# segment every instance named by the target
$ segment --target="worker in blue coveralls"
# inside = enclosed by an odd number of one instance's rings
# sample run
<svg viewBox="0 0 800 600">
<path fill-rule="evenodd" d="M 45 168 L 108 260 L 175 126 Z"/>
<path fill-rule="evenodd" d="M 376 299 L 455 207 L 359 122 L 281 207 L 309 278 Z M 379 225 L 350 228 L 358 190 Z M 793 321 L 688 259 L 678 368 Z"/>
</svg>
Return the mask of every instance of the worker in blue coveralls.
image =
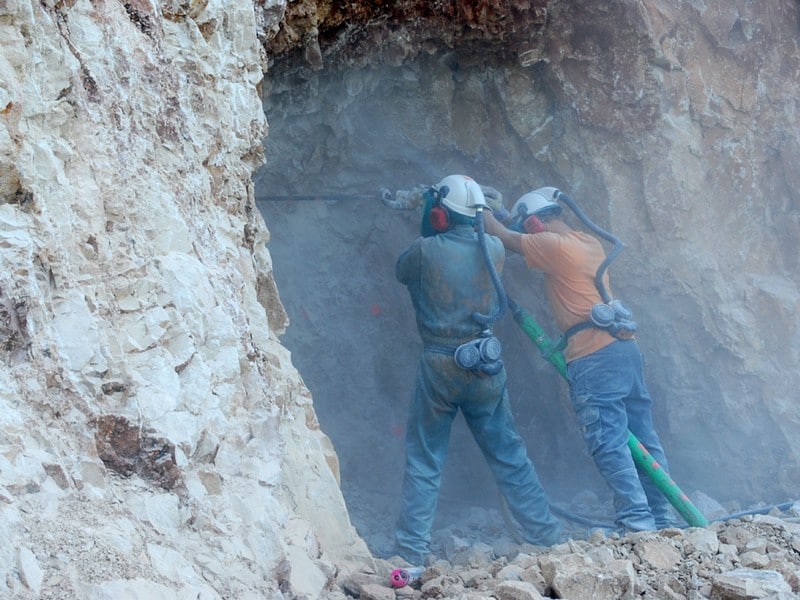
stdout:
<svg viewBox="0 0 800 600">
<path fill-rule="evenodd" d="M 412 565 L 424 565 L 430 554 L 430 540 L 452 424 L 459 410 L 487 461 L 502 494 L 526 541 L 534 545 L 549 546 L 559 542 L 561 525 L 550 511 L 547 497 L 523 442 L 516 430 L 506 387 L 506 371 L 499 357 L 500 345 L 489 329 L 474 318 L 475 314 L 496 310 L 500 299 L 485 258 L 490 257 L 496 273 L 502 270 L 505 254 L 502 243 L 494 236 L 482 236 L 489 253 L 485 253 L 475 226 L 477 206 L 486 206 L 481 186 L 465 175 L 450 175 L 428 191 L 423 208 L 421 235 L 397 260 L 396 279 L 407 287 L 415 312 L 418 331 L 424 346 L 418 367 L 415 390 L 407 422 L 405 471 L 403 483 L 401 512 L 395 533 L 396 553 Z"/>
</svg>

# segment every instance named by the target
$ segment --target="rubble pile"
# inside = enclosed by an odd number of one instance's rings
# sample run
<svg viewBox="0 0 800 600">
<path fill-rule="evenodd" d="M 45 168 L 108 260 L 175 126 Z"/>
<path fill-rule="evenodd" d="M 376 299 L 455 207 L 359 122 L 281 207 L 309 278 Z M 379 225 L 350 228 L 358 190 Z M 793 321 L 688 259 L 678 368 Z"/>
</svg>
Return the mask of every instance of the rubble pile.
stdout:
<svg viewBox="0 0 800 600">
<path fill-rule="evenodd" d="M 739 518 L 711 523 L 707 528 L 667 529 L 654 532 L 631 533 L 623 537 L 597 530 L 584 540 L 570 540 L 548 549 L 518 544 L 505 548 L 483 544 L 459 545 L 456 535 L 452 538 L 445 556 L 427 567 L 418 580 L 409 586 L 393 589 L 388 581 L 392 569 L 403 565 L 391 560 L 376 560 L 376 572 L 350 575 L 337 583 L 327 596 L 329 600 L 356 598 L 362 600 L 427 599 L 456 598 L 460 600 L 535 600 L 543 598 L 618 600 L 638 598 L 649 600 L 743 600 L 756 599 L 787 600 L 800 597 L 800 528 L 796 504 L 785 513 L 774 509 L 769 515 L 745 515 Z"/>
</svg>

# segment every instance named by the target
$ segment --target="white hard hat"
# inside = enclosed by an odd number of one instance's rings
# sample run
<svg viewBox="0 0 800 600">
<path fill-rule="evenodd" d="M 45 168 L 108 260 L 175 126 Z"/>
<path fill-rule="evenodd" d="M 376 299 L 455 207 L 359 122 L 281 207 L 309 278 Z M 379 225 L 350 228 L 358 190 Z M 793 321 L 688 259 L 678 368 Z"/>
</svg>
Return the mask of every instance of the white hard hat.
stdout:
<svg viewBox="0 0 800 600">
<path fill-rule="evenodd" d="M 470 177 L 463 175 L 451 175 L 446 177 L 438 184 L 437 189 L 442 193 L 444 185 L 448 188 L 448 192 L 441 197 L 441 203 L 448 208 L 456 213 L 469 217 L 475 217 L 477 212 L 477 207 L 487 207 L 486 200 L 480 185 Z"/>
<path fill-rule="evenodd" d="M 511 213 L 514 218 L 523 217 L 527 217 L 533 215 L 540 215 L 544 213 L 561 214 L 561 208 L 555 201 L 559 191 L 556 187 L 543 187 L 527 193 L 519 198 L 512 208 Z"/>
</svg>

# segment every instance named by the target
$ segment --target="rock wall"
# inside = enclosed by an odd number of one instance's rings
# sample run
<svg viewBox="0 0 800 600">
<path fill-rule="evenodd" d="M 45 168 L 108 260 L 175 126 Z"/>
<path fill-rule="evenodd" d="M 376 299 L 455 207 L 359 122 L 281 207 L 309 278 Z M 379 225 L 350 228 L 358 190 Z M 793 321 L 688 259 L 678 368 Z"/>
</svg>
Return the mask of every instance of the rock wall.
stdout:
<svg viewBox="0 0 800 600">
<path fill-rule="evenodd" d="M 338 461 L 326 435 L 320 431 L 308 391 L 277 337 L 288 324 L 272 275 L 268 231 L 254 203 L 251 174 L 263 161 L 263 139 L 268 131 L 259 93 L 266 61 L 261 41 L 276 31 L 285 3 L 26 2 L 13 0 L 0 6 L 0 337 L 3 365 L 0 376 L 0 525 L 5 541 L 0 550 L 0 596 L 26 598 L 316 597 L 338 571 L 370 556 L 350 524 L 337 483 Z"/>
<path fill-rule="evenodd" d="M 767 6 L 743 2 L 709 4 L 646 2 L 632 3 L 621 13 L 579 15 L 580 19 L 556 19 L 560 26 L 554 50 L 563 56 L 584 55 L 588 23 L 599 39 L 615 39 L 609 59 L 550 62 L 580 125 L 585 163 L 569 179 L 586 190 L 575 194 L 590 197 L 596 186 L 608 192 L 607 219 L 629 247 L 621 288 L 633 299 L 650 331 L 642 336 L 660 397 L 668 399 L 667 420 L 677 460 L 694 463 L 697 475 L 719 496 L 728 487 L 741 497 L 755 498 L 762 489 L 794 498 L 800 458 L 795 449 L 798 414 L 794 391 L 800 335 L 796 319 L 800 294 L 795 248 L 800 234 L 800 205 L 793 165 L 800 159 L 795 90 L 800 64 L 797 2 L 784 2 Z M 590 171 L 597 181 L 582 185 L 580 171 Z M 637 30 L 635 39 L 609 34 L 622 30 Z M 581 80 L 596 84 L 579 90 Z"/>
</svg>

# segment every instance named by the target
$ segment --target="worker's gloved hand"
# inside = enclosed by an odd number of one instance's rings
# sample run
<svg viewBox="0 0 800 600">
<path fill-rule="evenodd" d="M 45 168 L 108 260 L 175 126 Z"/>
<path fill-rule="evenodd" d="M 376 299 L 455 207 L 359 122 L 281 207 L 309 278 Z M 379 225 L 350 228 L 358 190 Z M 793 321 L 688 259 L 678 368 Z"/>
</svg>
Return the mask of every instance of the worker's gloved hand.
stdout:
<svg viewBox="0 0 800 600">
<path fill-rule="evenodd" d="M 492 211 L 496 217 L 500 222 L 506 223 L 511 220 L 511 215 L 509 211 L 505 209 L 506 208 L 502 206 L 496 209 L 492 209 Z"/>
<path fill-rule="evenodd" d="M 511 217 L 509 211 L 504 207 L 503 202 L 502 194 L 497 190 L 488 186 L 481 186 L 481 189 L 484 194 L 488 207 L 499 221 L 504 222 Z"/>
<path fill-rule="evenodd" d="M 398 190 L 393 196 L 387 188 L 381 188 L 379 191 L 379 196 L 381 200 L 387 207 L 400 210 L 412 210 L 422 206 L 424 201 L 423 194 L 430 186 L 426 186 L 419 184 L 408 190 Z"/>
<path fill-rule="evenodd" d="M 492 211 L 503 208 L 503 201 L 502 194 L 497 190 L 488 186 L 481 185 L 480 186 L 486 200 L 487 204 Z"/>
<path fill-rule="evenodd" d="M 486 233 L 490 235 L 498 235 L 503 227 L 499 222 L 494 212 L 492 211 L 484 211 L 484 228 Z"/>
</svg>

